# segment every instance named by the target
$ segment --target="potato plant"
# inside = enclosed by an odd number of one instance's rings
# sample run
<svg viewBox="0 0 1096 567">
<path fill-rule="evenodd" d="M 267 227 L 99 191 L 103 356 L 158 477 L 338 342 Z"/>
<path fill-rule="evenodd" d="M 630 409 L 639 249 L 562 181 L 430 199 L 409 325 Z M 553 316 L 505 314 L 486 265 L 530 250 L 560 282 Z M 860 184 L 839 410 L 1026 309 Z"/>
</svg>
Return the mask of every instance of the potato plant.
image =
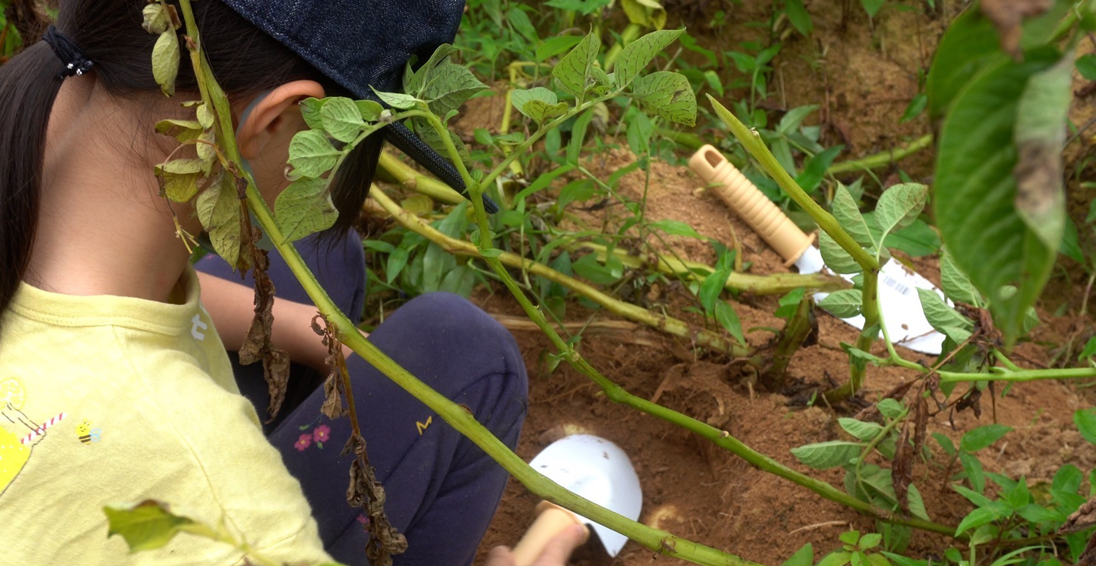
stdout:
<svg viewBox="0 0 1096 567">
<path fill-rule="evenodd" d="M 403 226 L 397 245 L 383 238 L 365 244 L 387 256 L 384 285 L 469 292 L 476 282 L 498 280 L 555 346 L 554 365 L 565 361 L 600 387 L 607 398 L 689 430 L 759 468 L 875 519 L 878 533 L 848 532 L 821 564 L 918 564 L 903 554 L 914 528 L 949 535 L 962 547 L 944 553 L 955 564 L 1056 560 L 1051 546 L 1064 540 L 1071 560 L 1082 560 L 1092 531 L 1070 519 L 1083 502 L 1079 469 L 1062 467 L 1048 499 L 1034 499 L 1024 480 L 986 473 L 975 455 L 1009 432 L 994 424 L 967 432 L 957 447 L 943 435 L 931 435 L 945 456 L 950 485 L 974 506 L 957 527 L 933 522 L 912 475 L 913 464 L 930 460 L 928 418 L 942 411 L 978 407 L 980 396 L 1004 383 L 1094 377 L 1096 345 L 1086 345 L 1079 368 L 1024 370 L 1010 359 L 1011 349 L 1037 322 L 1032 308 L 1046 283 L 1066 232 L 1061 160 L 1075 46 L 1096 24 L 1090 3 L 1059 1 L 1043 13 L 1011 17 L 973 5 L 950 24 L 928 73 L 924 109 L 938 125 L 934 184 L 902 183 L 884 191 L 873 213 L 860 212 L 858 185 L 836 185 L 829 196 L 818 190 L 839 151 L 818 146 L 816 133 L 801 125 L 812 108 L 794 109 L 771 128 L 753 99 L 724 105 L 709 94 L 711 110 L 737 141 L 724 144 L 741 164 L 751 158 L 772 180 L 759 184 L 821 229 L 821 253 L 833 272 L 856 274 L 854 288 L 833 292 L 820 304 L 838 316 L 864 315 L 867 323 L 855 344 L 841 345 L 849 356 L 849 382 L 822 395 L 834 403 L 860 394 L 874 366 L 898 366 L 919 374 L 854 417 L 839 418 L 843 439 L 796 448 L 792 456 L 811 469 L 843 469 L 842 487 L 799 472 L 706 423 L 628 393 L 582 358 L 574 339 L 563 339 L 548 319 L 559 318 L 569 292 L 619 315 L 761 366 L 770 363 L 749 349 L 732 303 L 720 298 L 726 289 L 785 294 L 779 314 L 787 323 L 779 352 L 785 366 L 803 339 L 799 324 L 810 313 L 809 290 L 838 290 L 837 279 L 823 276 L 746 277 L 735 249 L 721 247 L 715 267 L 699 265 L 668 255 L 632 254 L 616 245 L 630 233 L 657 240 L 663 234 L 702 238 L 687 224 L 645 219 L 644 202 L 625 199 L 617 191 L 618 176 L 600 179 L 584 167 L 586 129 L 613 110 L 626 117 L 626 137 L 640 158 L 631 170 L 648 170 L 659 125 L 695 125 L 698 85 L 723 95 L 723 85 L 701 70 L 691 76 L 668 70 L 646 70 L 672 45 L 688 37 L 683 30 L 665 29 L 665 11 L 654 1 L 623 2 L 631 35 L 604 51 L 599 32 L 538 42 L 536 27 L 519 5 L 508 8 L 507 42 L 488 48 L 482 33 L 472 39 L 482 50 L 468 59 L 493 71 L 499 59 L 511 54 L 507 113 L 518 112 L 529 123 L 528 133 L 509 132 L 510 116 L 500 134 L 476 133 L 486 152 L 469 147 L 448 128 L 464 103 L 487 88 L 453 58 L 456 48 L 445 45 L 423 64 L 405 73 L 403 93 L 376 92 L 374 100 L 310 99 L 300 104 L 309 129 L 296 135 L 289 150 L 290 187 L 268 209 L 238 157 L 227 101 L 202 58 L 200 36 L 186 0 L 178 22 L 159 1 L 146 8 L 146 29 L 170 39 L 185 24 L 189 59 L 203 87 L 193 120 L 161 122 L 156 129 L 195 149 L 196 158 L 173 159 L 157 167 L 167 200 L 194 201 L 210 247 L 239 269 L 263 270 L 263 255 L 251 218 L 291 266 L 323 316 L 322 330 L 335 358 L 342 341 L 466 435 L 531 491 L 597 521 L 660 553 L 706 564 L 743 563 L 744 559 L 626 519 L 570 493 L 535 472 L 457 405 L 445 399 L 378 351 L 330 301 L 295 252 L 292 242 L 331 226 L 337 216 L 327 187 L 333 173 L 356 145 L 391 122 L 402 122 L 454 162 L 467 188 L 470 205 L 450 189 L 421 182 L 423 193 L 457 206 L 432 225 L 374 187 L 373 206 Z M 943 353 L 930 365 L 903 357 L 885 332 L 877 294 L 879 270 L 903 231 L 928 229 L 920 215 L 931 201 L 945 251 L 940 264 L 944 296 L 918 291 L 926 319 L 947 338 Z M 649 280 L 679 278 L 696 295 L 697 308 L 717 324 L 701 329 L 609 295 L 597 286 L 619 283 L 628 269 Z M 627 212 L 618 234 L 566 233 L 550 223 L 567 215 L 567 204 L 596 196 L 620 203 Z M 179 41 L 159 41 L 153 56 L 157 79 L 169 95 L 181 57 Z M 775 51 L 740 58 L 751 76 L 750 93 L 764 98 L 766 67 Z M 545 4 L 599 24 L 608 2 L 553 2 Z M 562 188 L 551 210 L 536 210 L 527 197 L 569 174 L 579 176 Z M 258 356 L 275 356 L 261 320 L 273 299 L 259 286 L 260 321 L 252 338 Z M 164 507 L 147 505 L 112 511 L 112 529 L 126 537 L 126 514 L 169 515 Z M 802 1 L 778 2 L 796 31 L 812 33 Z M 520 184 L 525 164 L 542 150 L 553 165 L 549 173 Z M 1074 418 L 1085 437 L 1096 443 L 1096 417 L 1080 411 Z M 794 176 L 793 146 L 811 151 L 803 171 Z M 550 236 L 516 252 L 509 236 Z M 506 206 L 489 219 L 481 200 L 487 193 Z M 815 561 L 809 545 L 790 559 L 790 565 Z M 346 373 L 332 373 L 332 391 L 338 391 Z M 1003 489 L 986 496 L 987 477 Z M 863 2 L 872 17 L 884 2 Z M 570 128 L 571 143 L 564 148 L 560 129 Z M 188 529 L 225 542 L 214 530 Z M 390 164 L 396 177 L 419 178 Z M 871 354 L 880 339 L 887 355 Z M 169 518 L 164 525 L 189 525 Z"/>
</svg>

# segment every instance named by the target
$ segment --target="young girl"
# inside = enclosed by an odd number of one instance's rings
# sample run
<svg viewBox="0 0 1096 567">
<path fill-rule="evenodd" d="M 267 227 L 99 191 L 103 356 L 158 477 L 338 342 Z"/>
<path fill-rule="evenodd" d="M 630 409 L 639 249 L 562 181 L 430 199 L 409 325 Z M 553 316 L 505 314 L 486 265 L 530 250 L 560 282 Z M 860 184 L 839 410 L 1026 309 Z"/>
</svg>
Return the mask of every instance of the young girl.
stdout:
<svg viewBox="0 0 1096 567">
<path fill-rule="evenodd" d="M 153 133 L 155 121 L 193 116 L 180 102 L 199 98 L 185 49 L 174 98 L 165 98 L 153 78 L 151 55 L 157 37 L 141 29 L 143 0 L 60 0 L 59 17 L 44 37 L 0 69 L 0 564 L 242 563 L 248 560 L 240 550 L 183 533 L 162 549 L 130 555 L 122 538 L 108 536 L 104 505 L 154 499 L 209 525 L 222 526 L 264 558 L 283 563 L 364 562 L 368 517 L 345 502 L 350 458 L 339 455 L 350 433 L 347 420 L 328 420 L 319 413 L 324 394 L 313 381 L 295 379 L 281 417 L 264 432 L 266 389 L 253 372 L 236 377 L 222 342 L 238 349 L 251 316 L 251 290 L 215 261 L 201 262 L 201 278 L 190 265 L 152 169 L 173 151 L 174 141 Z M 464 0 L 202 0 L 192 2 L 209 63 L 233 104 L 240 147 L 268 201 L 288 185 L 284 175 L 289 140 L 305 126 L 297 103 L 305 97 L 369 96 L 370 90 L 397 91 L 405 65 L 413 55 L 424 61 L 438 45 L 454 39 Z M 370 458 L 387 490 L 386 512 L 410 545 L 397 564 L 469 563 L 500 498 L 507 474 L 474 446 L 364 361 L 351 357 L 349 367 Z M 526 372 L 513 338 L 482 311 L 456 296 L 430 293 L 403 306 L 369 337 L 405 368 L 469 410 L 509 446 L 516 445 L 526 407 Z M 361 243 L 347 231 L 362 206 L 382 143 L 375 135 L 355 151 L 332 185 L 341 214 L 334 234 L 347 235 L 334 249 L 309 241 L 302 244 L 309 263 L 348 315 L 359 316 L 365 291 Z M 270 271 L 278 292 L 274 341 L 303 365 L 323 370 L 323 348 L 309 326 L 315 310 L 278 257 Z M 174 204 L 174 212 L 191 234 L 201 231 L 192 207 Z M 557 541 L 552 559 L 563 559 L 580 536 L 571 532 Z"/>
</svg>

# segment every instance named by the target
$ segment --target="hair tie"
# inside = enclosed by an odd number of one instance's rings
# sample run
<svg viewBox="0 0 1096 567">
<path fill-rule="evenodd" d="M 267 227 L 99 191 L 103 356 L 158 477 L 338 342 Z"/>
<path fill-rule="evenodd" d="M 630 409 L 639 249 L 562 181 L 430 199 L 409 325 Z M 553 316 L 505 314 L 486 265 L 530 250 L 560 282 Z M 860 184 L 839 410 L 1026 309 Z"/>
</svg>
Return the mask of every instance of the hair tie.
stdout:
<svg viewBox="0 0 1096 567">
<path fill-rule="evenodd" d="M 50 25 L 43 39 L 47 43 L 51 46 L 56 55 L 65 66 L 58 76 L 63 79 L 68 77 L 82 75 L 91 71 L 94 65 L 76 43 L 56 29 L 54 25 Z"/>
</svg>

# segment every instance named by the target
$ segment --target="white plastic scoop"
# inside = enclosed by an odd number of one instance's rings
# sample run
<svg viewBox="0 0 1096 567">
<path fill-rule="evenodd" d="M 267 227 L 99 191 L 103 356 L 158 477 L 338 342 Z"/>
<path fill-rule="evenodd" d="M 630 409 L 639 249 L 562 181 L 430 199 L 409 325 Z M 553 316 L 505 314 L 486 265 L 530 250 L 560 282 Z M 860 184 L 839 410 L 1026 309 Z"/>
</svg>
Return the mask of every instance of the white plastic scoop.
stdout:
<svg viewBox="0 0 1096 567">
<path fill-rule="evenodd" d="M 806 235 L 770 200 L 713 146 L 705 145 L 689 160 L 690 169 L 705 181 L 717 195 L 787 261 L 786 265 L 795 265 L 802 274 L 815 273 L 826 269 L 820 251 L 813 246 L 813 237 Z M 895 344 L 923 353 L 935 355 L 940 354 L 945 337 L 931 326 L 924 316 L 916 288 L 931 290 L 943 296 L 932 283 L 891 259 L 882 266 L 879 275 L 879 300 L 888 335 Z M 858 329 L 863 329 L 864 318 L 860 315 L 842 320 Z M 815 291 L 814 298 L 818 302 L 829 294 Z M 853 274 L 841 274 L 844 279 L 852 282 Z"/>
<path fill-rule="evenodd" d="M 633 520 L 639 520 L 642 504 L 642 492 L 638 477 L 628 457 L 618 446 L 607 440 L 593 435 L 579 434 L 569 436 L 554 442 L 537 455 L 530 464 L 535 470 L 578 495 Z M 614 558 L 628 541 L 626 536 L 551 503 L 544 501 L 537 508 L 538 518 L 513 550 L 516 565 L 530 565 L 539 557 L 545 546 L 551 539 L 569 526 L 577 523 L 590 525 L 598 536 L 608 554 Z"/>
</svg>

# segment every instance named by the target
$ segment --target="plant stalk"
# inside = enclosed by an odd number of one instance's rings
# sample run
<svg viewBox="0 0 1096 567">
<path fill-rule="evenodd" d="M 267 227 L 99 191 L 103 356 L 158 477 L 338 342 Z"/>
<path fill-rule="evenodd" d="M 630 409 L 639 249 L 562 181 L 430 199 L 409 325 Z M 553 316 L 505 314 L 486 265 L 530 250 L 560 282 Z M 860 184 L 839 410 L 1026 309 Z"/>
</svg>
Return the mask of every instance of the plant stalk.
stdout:
<svg viewBox="0 0 1096 567">
<path fill-rule="evenodd" d="M 697 329 L 678 319 L 655 313 L 612 297 L 590 285 L 558 272 L 545 265 L 510 252 L 502 252 L 498 259 L 501 263 L 542 277 L 571 289 L 604 307 L 607 311 L 625 318 L 691 341 L 701 346 L 724 352 L 735 357 L 749 356 L 749 350 L 727 337 L 702 329 Z M 374 185 L 371 194 L 375 201 L 400 224 L 437 244 L 449 253 L 470 256 L 486 260 L 480 249 L 473 243 L 447 236 L 400 207 L 381 190 Z"/>
</svg>

